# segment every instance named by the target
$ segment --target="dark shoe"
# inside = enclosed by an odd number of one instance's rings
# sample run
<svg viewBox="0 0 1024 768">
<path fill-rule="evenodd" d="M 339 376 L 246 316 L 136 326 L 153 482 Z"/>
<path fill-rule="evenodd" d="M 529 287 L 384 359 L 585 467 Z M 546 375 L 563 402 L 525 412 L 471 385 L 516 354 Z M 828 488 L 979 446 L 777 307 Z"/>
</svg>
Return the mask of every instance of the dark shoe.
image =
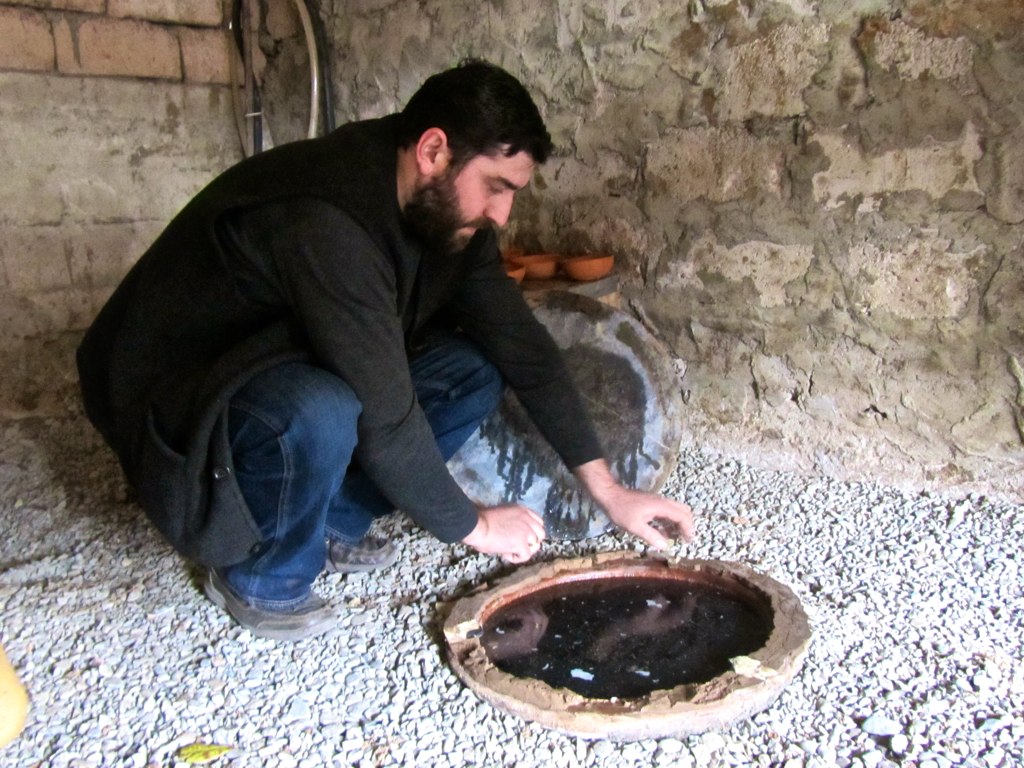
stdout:
<svg viewBox="0 0 1024 768">
<path fill-rule="evenodd" d="M 366 572 L 390 566 L 397 560 L 398 551 L 393 543 L 384 539 L 367 535 L 358 544 L 352 545 L 329 539 L 325 564 L 325 569 L 330 573 Z"/>
<path fill-rule="evenodd" d="M 204 586 L 205 593 L 210 600 L 231 615 L 237 622 L 255 635 L 269 639 L 295 641 L 323 634 L 338 626 L 339 617 L 320 597 L 312 593 L 301 603 L 285 611 L 271 611 L 252 606 L 234 592 L 214 569 L 209 569 Z"/>
</svg>

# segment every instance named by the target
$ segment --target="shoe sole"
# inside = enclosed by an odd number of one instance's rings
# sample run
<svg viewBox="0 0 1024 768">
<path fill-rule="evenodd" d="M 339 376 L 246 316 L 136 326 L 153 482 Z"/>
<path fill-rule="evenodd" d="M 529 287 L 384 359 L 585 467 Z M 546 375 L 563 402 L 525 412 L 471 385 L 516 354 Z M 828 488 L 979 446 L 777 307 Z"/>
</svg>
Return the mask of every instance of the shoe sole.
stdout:
<svg viewBox="0 0 1024 768">
<path fill-rule="evenodd" d="M 208 599 L 230 616 L 235 622 L 254 635 L 262 638 L 283 641 L 299 641 L 316 636 L 327 636 L 334 633 L 339 629 L 337 616 L 329 624 L 325 618 L 324 622 L 300 629 L 284 630 L 279 630 L 256 627 L 244 623 L 235 616 L 230 609 L 226 598 L 208 574 L 203 584 L 204 592 Z"/>
<path fill-rule="evenodd" d="M 346 563 L 339 567 L 328 556 L 325 561 L 325 570 L 329 573 L 355 573 L 368 572 L 383 569 L 393 565 L 398 561 L 399 553 L 396 548 L 388 559 L 377 563 L 370 563 L 360 564 Z"/>
</svg>

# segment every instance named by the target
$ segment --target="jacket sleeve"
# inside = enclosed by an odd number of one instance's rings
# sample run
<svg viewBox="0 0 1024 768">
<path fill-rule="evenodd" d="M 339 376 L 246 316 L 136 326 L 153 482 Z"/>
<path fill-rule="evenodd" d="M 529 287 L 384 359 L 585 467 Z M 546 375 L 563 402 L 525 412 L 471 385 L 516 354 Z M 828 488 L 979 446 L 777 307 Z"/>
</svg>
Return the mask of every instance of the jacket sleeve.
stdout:
<svg viewBox="0 0 1024 768">
<path fill-rule="evenodd" d="M 246 250 L 266 255 L 267 260 L 258 267 L 264 279 L 250 280 L 253 285 L 272 286 L 279 296 L 267 295 L 264 300 L 283 302 L 305 334 L 316 363 L 341 377 L 353 390 L 362 404 L 356 460 L 390 502 L 444 542 L 454 542 L 467 536 L 477 524 L 477 509 L 453 480 L 436 445 L 431 428 L 416 400 L 405 349 L 396 265 L 349 216 L 332 205 L 305 198 L 300 203 L 286 204 L 277 211 L 283 213 L 270 227 L 266 222 L 256 228 L 267 241 Z"/>
<path fill-rule="evenodd" d="M 469 262 L 467 276 L 452 304 L 457 319 L 464 332 L 482 348 L 485 354 L 499 370 L 543 436 L 570 469 L 603 456 L 603 451 L 582 398 L 565 364 L 560 351 L 545 327 L 536 319 L 515 283 L 505 274 L 493 232 L 478 234 L 483 241 Z"/>
</svg>

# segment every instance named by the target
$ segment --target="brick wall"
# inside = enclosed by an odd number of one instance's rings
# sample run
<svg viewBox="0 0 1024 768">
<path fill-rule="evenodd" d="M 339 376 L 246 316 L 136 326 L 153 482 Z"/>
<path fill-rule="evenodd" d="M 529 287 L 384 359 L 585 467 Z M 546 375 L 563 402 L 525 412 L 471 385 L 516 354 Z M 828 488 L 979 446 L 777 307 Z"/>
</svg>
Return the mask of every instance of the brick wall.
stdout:
<svg viewBox="0 0 1024 768">
<path fill-rule="evenodd" d="M 11 71 L 109 77 L 126 77 L 188 82 L 225 84 L 229 82 L 229 42 L 224 22 L 224 13 L 218 0 L 27 0 L 23 3 L 0 3 L 0 71 Z"/>
<path fill-rule="evenodd" d="M 210 179 L 242 156 L 231 105 L 229 54 L 232 49 L 221 0 L 26 0 L 0 3 L 0 233 L 0 397 L 0 417 L 58 413 L 74 403 L 75 370 L 73 352 L 78 339 L 120 279 L 179 208 Z"/>
</svg>

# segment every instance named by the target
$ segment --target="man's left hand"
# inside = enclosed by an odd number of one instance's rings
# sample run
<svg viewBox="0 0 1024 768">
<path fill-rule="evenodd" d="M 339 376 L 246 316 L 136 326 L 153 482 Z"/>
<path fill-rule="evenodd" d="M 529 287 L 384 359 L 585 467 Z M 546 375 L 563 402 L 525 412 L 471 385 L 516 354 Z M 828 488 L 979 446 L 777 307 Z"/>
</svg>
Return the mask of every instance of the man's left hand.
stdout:
<svg viewBox="0 0 1024 768">
<path fill-rule="evenodd" d="M 694 538 L 693 512 L 688 505 L 657 495 L 629 489 L 615 481 L 605 460 L 596 460 L 577 467 L 574 473 L 597 503 L 602 507 L 612 522 L 624 530 L 641 538 L 656 549 L 665 549 L 672 543 L 664 534 L 664 530 L 676 529 L 687 542 Z"/>
</svg>

